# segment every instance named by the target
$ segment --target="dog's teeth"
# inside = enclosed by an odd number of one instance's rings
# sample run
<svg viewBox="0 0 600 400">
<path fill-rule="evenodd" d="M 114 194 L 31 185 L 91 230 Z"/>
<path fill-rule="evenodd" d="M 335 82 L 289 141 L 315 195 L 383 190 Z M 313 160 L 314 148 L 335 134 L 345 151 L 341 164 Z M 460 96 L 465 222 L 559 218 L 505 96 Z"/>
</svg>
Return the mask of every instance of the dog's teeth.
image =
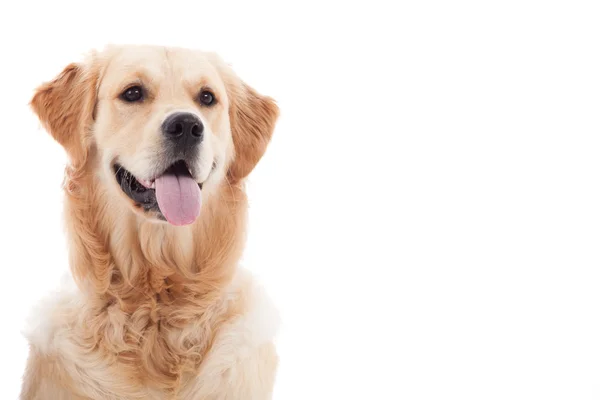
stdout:
<svg viewBox="0 0 600 400">
<path fill-rule="evenodd" d="M 151 182 L 148 180 L 142 179 L 138 179 L 138 180 L 144 187 L 148 188 L 152 188 L 153 182 Z"/>
</svg>

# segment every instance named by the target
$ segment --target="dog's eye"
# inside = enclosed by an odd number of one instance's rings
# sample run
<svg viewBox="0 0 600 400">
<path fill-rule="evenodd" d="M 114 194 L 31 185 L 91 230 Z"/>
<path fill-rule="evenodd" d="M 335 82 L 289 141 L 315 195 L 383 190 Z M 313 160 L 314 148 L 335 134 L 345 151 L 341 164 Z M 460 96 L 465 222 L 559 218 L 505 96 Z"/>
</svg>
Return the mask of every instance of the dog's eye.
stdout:
<svg viewBox="0 0 600 400">
<path fill-rule="evenodd" d="M 120 97 L 123 101 L 130 102 L 137 102 L 142 100 L 144 95 L 144 92 L 142 87 L 138 86 L 132 86 L 125 90 L 120 96 Z"/>
<path fill-rule="evenodd" d="M 216 101 L 216 99 L 213 93 L 207 90 L 204 90 L 199 94 L 198 99 L 200 103 L 206 106 L 210 106 L 214 104 Z"/>
</svg>

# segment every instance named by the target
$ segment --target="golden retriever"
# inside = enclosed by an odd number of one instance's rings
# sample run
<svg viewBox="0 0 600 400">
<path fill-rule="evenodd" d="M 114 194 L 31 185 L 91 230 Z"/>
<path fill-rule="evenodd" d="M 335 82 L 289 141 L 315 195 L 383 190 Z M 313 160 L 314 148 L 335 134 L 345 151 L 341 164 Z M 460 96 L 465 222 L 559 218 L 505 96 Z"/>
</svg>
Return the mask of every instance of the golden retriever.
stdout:
<svg viewBox="0 0 600 400">
<path fill-rule="evenodd" d="M 265 152 L 279 112 L 274 101 L 250 88 L 215 54 L 185 49 L 148 46 L 110 46 L 100 52 L 92 52 L 83 62 L 69 65 L 55 79 L 39 87 L 30 104 L 48 132 L 65 148 L 70 161 L 65 173 L 65 211 L 71 276 L 62 288 L 40 304 L 31 317 L 26 332 L 31 348 L 21 393 L 23 399 L 270 399 L 278 360 L 273 342 L 277 327 L 277 314 L 267 297 L 248 272 L 238 267 L 245 237 L 247 201 L 243 182 Z"/>
</svg>

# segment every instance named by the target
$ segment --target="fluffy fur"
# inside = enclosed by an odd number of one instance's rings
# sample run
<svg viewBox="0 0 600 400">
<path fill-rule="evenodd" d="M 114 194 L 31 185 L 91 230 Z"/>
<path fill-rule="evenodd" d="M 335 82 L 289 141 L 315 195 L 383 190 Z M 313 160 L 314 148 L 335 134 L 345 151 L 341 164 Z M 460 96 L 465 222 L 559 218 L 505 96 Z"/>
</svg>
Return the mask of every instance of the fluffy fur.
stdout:
<svg viewBox="0 0 600 400">
<path fill-rule="evenodd" d="M 246 85 L 215 55 L 176 48 L 114 46 L 91 56 L 83 63 L 69 65 L 57 78 L 39 88 L 30 104 L 48 131 L 65 149 L 71 159 L 65 175 L 65 213 L 73 280 L 39 305 L 26 332 L 31 348 L 21 399 L 270 399 L 278 359 L 272 342 L 276 327 L 276 312 L 250 275 L 237 267 L 244 243 L 247 202 L 243 182 L 263 154 L 270 139 L 278 113 L 275 103 Z M 118 190 L 108 162 L 117 156 L 128 161 L 131 169 L 143 175 L 152 163 L 144 154 L 151 154 L 161 117 L 174 108 L 196 109 L 207 126 L 206 142 L 217 166 L 204 185 L 202 213 L 193 225 L 176 227 L 149 219 Z M 135 109 L 125 109 L 115 95 L 131 75 L 154 87 L 152 101 Z M 213 110 L 198 110 L 191 93 L 207 83 L 216 91 L 221 103 Z"/>
</svg>

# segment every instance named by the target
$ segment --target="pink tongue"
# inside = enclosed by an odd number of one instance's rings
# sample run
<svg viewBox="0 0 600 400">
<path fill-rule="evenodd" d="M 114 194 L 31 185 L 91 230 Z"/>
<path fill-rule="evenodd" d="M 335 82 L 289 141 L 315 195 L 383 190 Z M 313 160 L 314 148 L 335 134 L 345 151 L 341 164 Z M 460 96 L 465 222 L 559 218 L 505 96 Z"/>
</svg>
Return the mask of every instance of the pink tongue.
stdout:
<svg viewBox="0 0 600 400">
<path fill-rule="evenodd" d="M 199 185 L 191 176 L 183 174 L 166 173 L 155 179 L 155 186 L 157 201 L 161 211 L 169 223 L 178 226 L 190 224 L 194 222 L 200 213 L 201 203 L 201 191 Z"/>
</svg>

